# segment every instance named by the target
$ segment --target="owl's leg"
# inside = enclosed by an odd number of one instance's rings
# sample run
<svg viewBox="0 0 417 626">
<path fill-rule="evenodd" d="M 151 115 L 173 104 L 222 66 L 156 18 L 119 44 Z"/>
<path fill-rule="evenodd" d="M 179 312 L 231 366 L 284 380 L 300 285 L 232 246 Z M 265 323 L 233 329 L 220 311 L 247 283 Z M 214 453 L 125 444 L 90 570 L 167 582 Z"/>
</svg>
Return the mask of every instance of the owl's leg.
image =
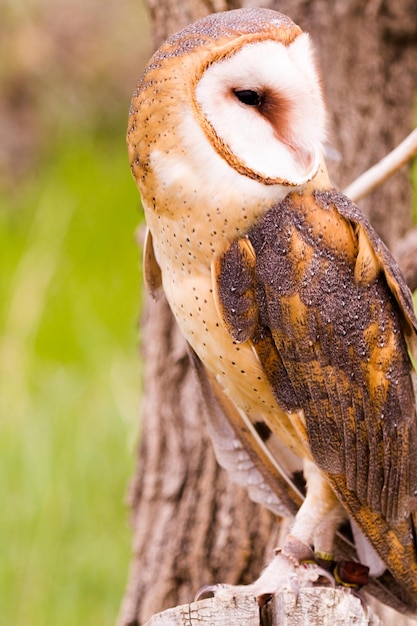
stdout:
<svg viewBox="0 0 417 626">
<path fill-rule="evenodd" d="M 277 550 L 274 558 L 262 573 L 258 580 L 252 584 L 257 596 L 269 595 L 289 586 L 295 590 L 303 586 L 310 586 L 320 578 L 325 578 L 332 582 L 332 577 L 317 562 L 317 558 L 321 562 L 333 559 L 333 546 L 335 534 L 339 525 L 344 517 L 343 511 L 333 491 L 318 468 L 308 460 L 304 465 L 304 470 L 307 486 L 307 495 L 295 518 L 294 523 L 282 546 Z"/>
<path fill-rule="evenodd" d="M 339 526 L 346 516 L 343 509 L 329 484 L 315 464 L 309 461 L 304 461 L 304 474 L 307 486 L 307 493 L 305 501 L 298 511 L 290 534 L 308 546 L 314 548 L 315 555 L 321 560 L 331 560 L 333 556 L 334 537 Z"/>
<path fill-rule="evenodd" d="M 312 462 L 306 462 L 304 469 L 307 486 L 307 495 L 295 518 L 293 526 L 282 545 L 276 552 L 275 556 L 256 581 L 248 586 L 240 586 L 218 585 L 204 589 L 217 595 L 227 595 L 239 593 L 253 593 L 260 601 L 286 588 L 290 588 L 296 592 L 302 587 L 311 586 L 321 577 L 333 583 L 333 577 L 316 562 L 313 548 L 322 555 L 327 554 L 331 557 L 335 533 L 342 518 L 340 505 L 334 493 L 318 468 Z"/>
</svg>

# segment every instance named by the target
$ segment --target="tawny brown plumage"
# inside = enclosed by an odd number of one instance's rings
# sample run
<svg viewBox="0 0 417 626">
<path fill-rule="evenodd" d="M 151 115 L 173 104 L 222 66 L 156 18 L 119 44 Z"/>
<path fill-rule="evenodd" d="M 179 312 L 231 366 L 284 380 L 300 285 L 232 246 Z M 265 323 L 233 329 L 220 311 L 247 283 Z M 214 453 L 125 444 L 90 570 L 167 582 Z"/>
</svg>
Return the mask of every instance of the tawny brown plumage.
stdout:
<svg viewBox="0 0 417 626">
<path fill-rule="evenodd" d="M 355 205 L 330 186 L 322 156 L 325 117 L 318 80 L 306 35 L 286 17 L 269 10 L 248 9 L 209 16 L 170 38 L 152 58 L 133 97 L 128 134 L 130 160 L 142 197 L 148 228 L 144 257 L 146 282 L 153 295 L 162 287 L 189 345 L 208 408 L 208 424 L 219 460 L 239 482 L 246 482 L 251 496 L 281 515 L 296 515 L 292 535 L 283 545 L 291 566 L 312 548 L 322 558 L 363 560 L 372 570 L 367 589 L 401 611 L 417 614 L 417 427 L 415 401 L 408 350 L 415 340 L 417 327 L 411 296 L 392 256 Z M 259 594 L 275 591 L 284 581 L 274 579 L 284 564 L 282 554 L 252 587 Z M 298 478 L 303 468 L 307 490 Z"/>
</svg>

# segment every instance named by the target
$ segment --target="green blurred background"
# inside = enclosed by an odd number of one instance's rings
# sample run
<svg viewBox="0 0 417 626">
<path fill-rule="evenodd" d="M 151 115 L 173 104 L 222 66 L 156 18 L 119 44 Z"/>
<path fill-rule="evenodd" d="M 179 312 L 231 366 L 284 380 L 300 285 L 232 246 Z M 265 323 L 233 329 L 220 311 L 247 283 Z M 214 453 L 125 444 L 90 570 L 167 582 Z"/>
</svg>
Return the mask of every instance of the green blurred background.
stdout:
<svg viewBox="0 0 417 626">
<path fill-rule="evenodd" d="M 141 387 L 140 360 L 138 356 L 138 321 L 140 313 L 140 256 L 134 234 L 141 217 L 138 193 L 130 175 L 125 146 L 125 134 L 130 97 L 150 51 L 147 19 L 141 0 L 1 0 L 0 17 L 0 624 L 13 626 L 100 625 L 115 623 L 127 576 L 131 540 L 126 495 L 133 467 Z"/>
</svg>

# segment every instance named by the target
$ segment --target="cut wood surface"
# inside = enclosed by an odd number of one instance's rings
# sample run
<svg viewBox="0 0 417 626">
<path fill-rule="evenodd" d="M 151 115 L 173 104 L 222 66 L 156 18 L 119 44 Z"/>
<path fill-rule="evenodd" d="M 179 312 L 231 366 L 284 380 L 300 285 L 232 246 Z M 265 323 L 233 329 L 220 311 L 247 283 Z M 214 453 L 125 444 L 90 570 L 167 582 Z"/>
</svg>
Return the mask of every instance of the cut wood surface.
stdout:
<svg viewBox="0 0 417 626">
<path fill-rule="evenodd" d="M 203 625 L 220 626 L 380 626 L 380 620 L 364 607 L 360 599 L 347 590 L 338 588 L 317 587 L 300 590 L 297 599 L 293 591 L 283 591 L 278 594 L 261 610 L 255 598 L 250 595 L 232 597 L 220 596 L 176 607 L 154 615 L 144 626 L 199 626 Z"/>
</svg>

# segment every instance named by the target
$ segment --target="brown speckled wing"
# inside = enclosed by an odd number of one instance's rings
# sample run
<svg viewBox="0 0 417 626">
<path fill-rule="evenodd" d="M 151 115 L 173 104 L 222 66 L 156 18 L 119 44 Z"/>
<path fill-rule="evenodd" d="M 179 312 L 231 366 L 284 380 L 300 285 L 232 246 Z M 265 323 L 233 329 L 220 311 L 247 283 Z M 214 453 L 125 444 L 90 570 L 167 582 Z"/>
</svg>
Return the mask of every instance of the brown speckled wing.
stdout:
<svg viewBox="0 0 417 626">
<path fill-rule="evenodd" d="M 235 241 L 217 264 L 217 296 L 226 326 L 236 341 L 251 340 L 267 375 L 279 406 L 289 412 L 303 408 L 311 451 L 317 464 L 327 476 L 343 505 L 369 538 L 390 569 L 417 596 L 417 562 L 414 513 L 417 507 L 417 431 L 415 401 L 410 372 L 411 366 L 404 333 L 413 334 L 417 326 L 410 294 L 391 255 L 354 205 L 340 193 L 321 192 L 311 195 L 290 194 L 249 231 L 245 245 Z M 252 258 L 243 252 L 249 245 L 253 251 Z"/>
<path fill-rule="evenodd" d="M 355 268 L 356 279 L 361 280 L 361 270 L 365 276 L 362 282 L 366 283 L 366 276 L 369 275 L 372 263 L 368 256 L 374 256 L 374 267 L 381 270 L 385 276 L 388 285 L 398 304 L 401 311 L 403 324 L 408 336 L 412 337 L 417 331 L 417 322 L 411 293 L 397 264 L 391 253 L 379 237 L 357 206 L 342 193 L 334 191 L 315 192 L 315 198 L 319 206 L 327 210 L 333 205 L 337 210 L 339 214 L 354 225 L 357 237 L 360 244 L 358 253 L 365 252 L 359 256 L 360 263 Z"/>
</svg>

